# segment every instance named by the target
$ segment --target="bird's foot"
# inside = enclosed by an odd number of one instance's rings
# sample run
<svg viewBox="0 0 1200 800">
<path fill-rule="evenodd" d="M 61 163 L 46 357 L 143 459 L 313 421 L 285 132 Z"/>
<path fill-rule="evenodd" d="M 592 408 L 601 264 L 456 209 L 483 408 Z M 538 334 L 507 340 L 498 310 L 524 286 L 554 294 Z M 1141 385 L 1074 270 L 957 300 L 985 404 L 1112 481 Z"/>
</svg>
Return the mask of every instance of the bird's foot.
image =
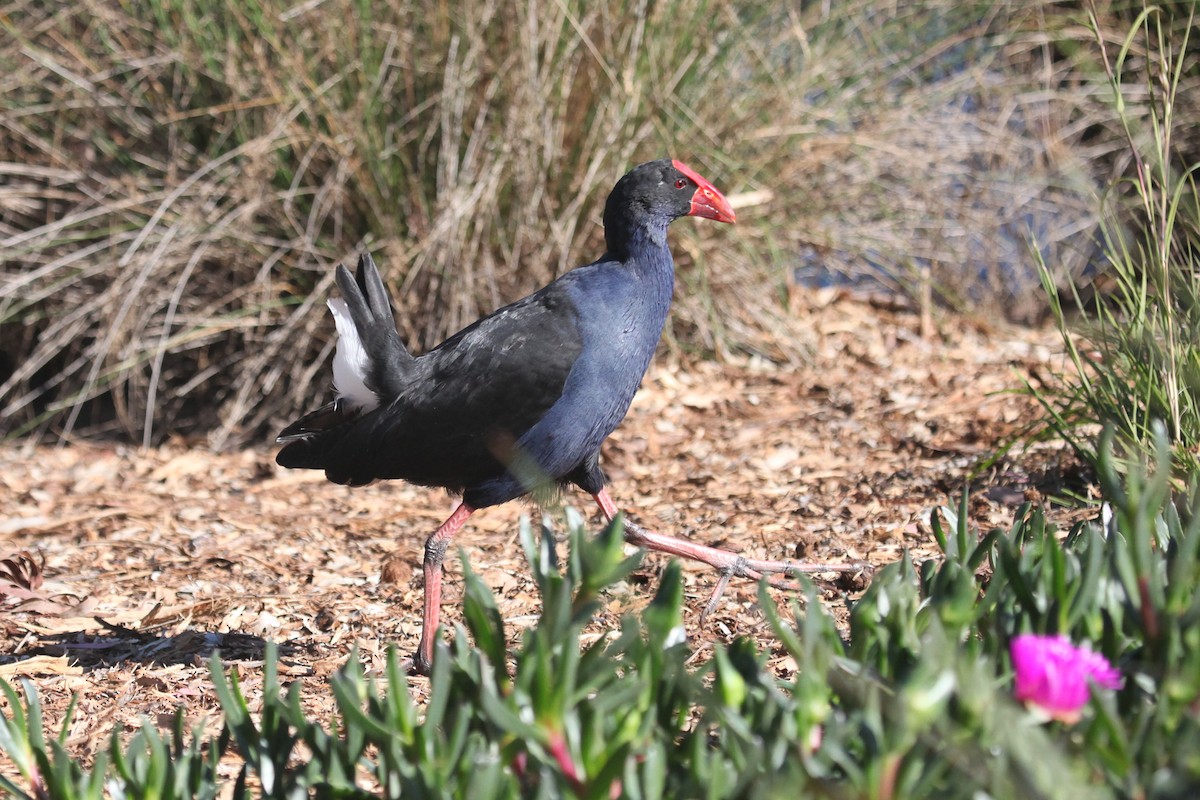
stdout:
<svg viewBox="0 0 1200 800">
<path fill-rule="evenodd" d="M 715 609 L 731 578 L 736 577 L 758 580 L 765 579 L 773 587 L 793 590 L 800 588 L 797 583 L 770 577 L 776 575 L 792 575 L 828 572 L 867 572 L 873 569 L 872 565 L 862 561 L 840 562 L 802 562 L 750 559 L 733 552 L 650 531 L 626 519 L 624 528 L 626 541 L 636 546 L 698 561 L 716 569 L 720 576 L 701 614 L 701 625 Z"/>
<path fill-rule="evenodd" d="M 419 675 L 425 677 L 431 676 L 432 665 L 422 657 L 419 651 L 412 656 L 404 659 L 400 663 L 400 668 L 406 675 Z"/>
</svg>

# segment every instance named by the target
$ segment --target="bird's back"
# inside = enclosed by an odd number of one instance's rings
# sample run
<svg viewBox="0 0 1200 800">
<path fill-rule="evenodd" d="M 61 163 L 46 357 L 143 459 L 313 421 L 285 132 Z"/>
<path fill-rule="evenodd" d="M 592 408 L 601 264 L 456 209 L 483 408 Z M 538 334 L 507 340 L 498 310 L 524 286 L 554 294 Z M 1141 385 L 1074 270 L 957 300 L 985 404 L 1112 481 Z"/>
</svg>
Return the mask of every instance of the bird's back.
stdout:
<svg viewBox="0 0 1200 800">
<path fill-rule="evenodd" d="M 333 482 L 359 486 L 377 479 L 399 479 L 468 493 L 475 508 L 507 501 L 539 485 L 565 482 L 584 462 L 594 462 L 602 442 L 623 418 L 658 341 L 669 304 L 672 278 L 670 268 L 632 272 L 619 262 L 604 260 L 569 272 L 540 291 L 486 316 L 414 361 L 401 391 L 361 417 L 340 421 L 316 435 L 289 443 L 277 457 L 283 465 L 324 469 Z"/>
</svg>

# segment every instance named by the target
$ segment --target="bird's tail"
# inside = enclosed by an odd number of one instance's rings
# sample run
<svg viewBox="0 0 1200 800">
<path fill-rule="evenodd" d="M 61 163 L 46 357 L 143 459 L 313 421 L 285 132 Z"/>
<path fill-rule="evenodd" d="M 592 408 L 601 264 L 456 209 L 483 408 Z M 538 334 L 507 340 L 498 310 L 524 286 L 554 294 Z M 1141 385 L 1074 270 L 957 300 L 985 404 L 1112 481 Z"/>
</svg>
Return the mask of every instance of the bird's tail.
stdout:
<svg viewBox="0 0 1200 800">
<path fill-rule="evenodd" d="M 406 383 L 414 361 L 397 332 L 388 292 L 370 253 L 360 256 L 356 276 L 342 265 L 337 266 L 336 279 L 342 296 L 327 301 L 334 318 L 338 339 L 333 364 L 333 374 L 336 399 L 331 403 L 301 418 L 281 432 L 277 440 L 282 442 L 308 438 L 369 412 L 400 393 Z"/>
<path fill-rule="evenodd" d="M 339 398 L 363 411 L 371 410 L 384 400 L 394 397 L 403 390 L 414 361 L 398 335 L 387 289 L 371 256 L 365 252 L 359 259 L 356 277 L 343 266 L 338 265 L 336 279 L 343 297 L 331 299 L 328 304 L 334 316 L 339 338 L 333 364 L 335 389 Z"/>
</svg>

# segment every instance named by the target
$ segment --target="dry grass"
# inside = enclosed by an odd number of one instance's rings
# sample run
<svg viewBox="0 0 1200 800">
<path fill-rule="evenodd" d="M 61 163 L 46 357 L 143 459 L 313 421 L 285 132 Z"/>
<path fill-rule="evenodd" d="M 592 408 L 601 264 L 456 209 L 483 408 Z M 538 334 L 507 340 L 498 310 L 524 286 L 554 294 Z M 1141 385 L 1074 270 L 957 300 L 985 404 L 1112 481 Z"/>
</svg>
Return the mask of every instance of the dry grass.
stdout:
<svg viewBox="0 0 1200 800">
<path fill-rule="evenodd" d="M 1090 259 L 1096 185 L 1121 169 L 1081 14 L 1052 5 L 930 2 L 900 11 L 864 1 L 783 16 L 754 4 L 472 0 L 456 9 L 423 0 L 383 4 L 330 0 L 298 4 L 94 1 L 0 6 L 0 335 L 0 414 L 8 432 L 58 436 L 110 433 L 148 443 L 203 434 L 216 449 L 256 440 L 325 391 L 332 328 L 324 314 L 333 265 L 369 245 L 389 273 L 405 337 L 419 351 L 474 318 L 600 252 L 599 208 L 612 181 L 635 162 L 669 153 L 688 161 L 746 204 L 737 231 L 678 224 L 681 288 L 671 343 L 706 353 L 753 352 L 778 360 L 802 357 L 807 342 L 786 304 L 795 268 L 817 258 L 824 269 L 877 273 L 919 296 L 923 285 L 947 303 L 1028 318 L 1040 308 L 1024 237 L 1031 231 L 1050 262 L 1077 273 Z"/>
</svg>

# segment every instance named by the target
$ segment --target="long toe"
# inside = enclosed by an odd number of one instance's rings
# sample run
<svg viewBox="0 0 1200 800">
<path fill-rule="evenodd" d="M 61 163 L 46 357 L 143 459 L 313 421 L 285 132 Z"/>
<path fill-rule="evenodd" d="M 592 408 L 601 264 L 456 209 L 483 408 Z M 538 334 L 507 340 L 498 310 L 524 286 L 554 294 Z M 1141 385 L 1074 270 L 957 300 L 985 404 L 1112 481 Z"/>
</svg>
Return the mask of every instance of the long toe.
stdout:
<svg viewBox="0 0 1200 800">
<path fill-rule="evenodd" d="M 716 569 L 720 575 L 712 592 L 701 613 L 701 625 L 715 609 L 731 578 L 736 577 L 758 580 L 766 579 L 773 587 L 791 590 L 800 588 L 798 584 L 770 577 L 774 575 L 794 575 L 806 573 L 836 572 L 840 573 L 869 572 L 872 568 L 870 564 L 861 561 L 843 562 L 802 562 L 750 559 L 733 552 L 650 531 L 626 519 L 624 530 L 626 541 L 635 546 L 697 561 Z"/>
</svg>

